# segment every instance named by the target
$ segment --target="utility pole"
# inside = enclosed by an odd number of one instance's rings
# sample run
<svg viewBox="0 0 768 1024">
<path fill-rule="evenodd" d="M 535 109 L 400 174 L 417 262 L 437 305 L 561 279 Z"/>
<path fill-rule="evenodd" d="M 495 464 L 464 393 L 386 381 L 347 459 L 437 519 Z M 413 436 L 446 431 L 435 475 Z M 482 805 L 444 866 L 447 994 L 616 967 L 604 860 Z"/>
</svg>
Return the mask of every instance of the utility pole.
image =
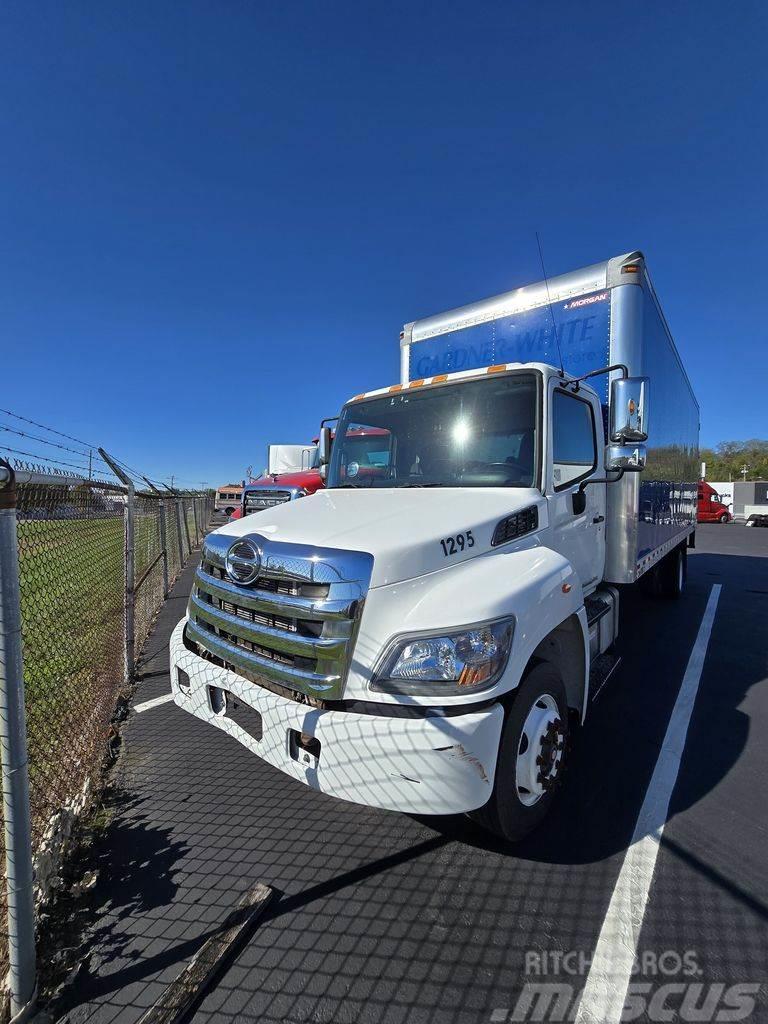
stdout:
<svg viewBox="0 0 768 1024">
<path fill-rule="evenodd" d="M 741 470 L 742 477 L 744 482 L 746 481 L 746 477 L 748 470 L 748 466 L 744 465 Z"/>
</svg>

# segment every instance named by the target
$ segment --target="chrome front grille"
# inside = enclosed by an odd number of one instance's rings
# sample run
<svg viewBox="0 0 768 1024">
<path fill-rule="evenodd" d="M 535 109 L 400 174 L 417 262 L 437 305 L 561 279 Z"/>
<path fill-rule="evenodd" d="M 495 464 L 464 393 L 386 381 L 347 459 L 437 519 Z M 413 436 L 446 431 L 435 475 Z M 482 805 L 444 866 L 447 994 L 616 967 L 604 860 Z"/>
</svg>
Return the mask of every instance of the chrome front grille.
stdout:
<svg viewBox="0 0 768 1024">
<path fill-rule="evenodd" d="M 269 488 L 258 490 L 246 490 L 245 495 L 245 514 L 249 514 L 287 502 L 294 496 L 290 490 L 286 490 Z"/>
<path fill-rule="evenodd" d="M 213 534 L 207 538 L 188 607 L 187 639 L 205 654 L 255 682 L 276 683 L 300 693 L 324 699 L 340 698 L 374 559 L 369 554 L 270 542 L 255 533 L 249 536 L 262 553 L 261 573 L 254 583 L 244 587 L 226 578 L 225 556 L 236 538 Z"/>
</svg>

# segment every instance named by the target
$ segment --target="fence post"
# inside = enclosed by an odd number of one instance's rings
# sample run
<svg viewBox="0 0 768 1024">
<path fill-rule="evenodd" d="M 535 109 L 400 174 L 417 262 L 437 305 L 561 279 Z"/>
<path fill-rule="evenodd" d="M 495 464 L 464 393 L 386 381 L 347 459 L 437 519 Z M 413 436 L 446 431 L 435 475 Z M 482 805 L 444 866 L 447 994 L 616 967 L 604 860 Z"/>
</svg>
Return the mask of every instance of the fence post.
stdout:
<svg viewBox="0 0 768 1024">
<path fill-rule="evenodd" d="M 197 503 L 197 498 L 193 496 L 192 499 L 192 506 L 195 530 L 196 547 L 200 543 L 201 533 L 199 525 Z"/>
<path fill-rule="evenodd" d="M 126 684 L 130 684 L 134 679 L 135 613 L 135 488 L 133 482 L 103 449 L 99 447 L 98 452 L 115 475 L 127 487 L 126 511 L 124 523 L 124 672 Z"/>
<path fill-rule="evenodd" d="M 184 513 L 183 520 L 184 518 L 184 526 L 187 543 L 187 547 L 188 555 L 191 555 L 192 547 L 189 529 L 189 525 L 186 504 L 182 498 L 182 505 Z"/>
<path fill-rule="evenodd" d="M 13 1017 L 26 1016 L 33 1010 L 36 998 L 36 964 L 28 759 L 24 688 L 16 504 L 15 474 L 8 463 L 0 460 L 0 741 L 7 894 L 7 919 L 10 969 L 8 976 Z"/>
<path fill-rule="evenodd" d="M 163 598 L 167 599 L 169 592 L 169 575 L 166 520 L 165 516 L 166 510 L 165 501 L 159 497 L 158 501 L 159 509 L 159 535 L 162 553 L 163 579 Z"/>
<path fill-rule="evenodd" d="M 182 536 L 182 514 L 181 510 L 182 504 L 181 499 L 177 497 L 175 501 L 176 523 L 178 540 L 180 563 L 180 568 L 182 568 L 185 560 Z"/>
<path fill-rule="evenodd" d="M 151 489 L 158 497 L 159 517 L 158 516 L 159 530 L 159 540 L 162 554 L 163 576 L 163 598 L 167 599 L 169 592 L 169 568 L 167 538 L 166 509 L 166 503 L 157 487 L 145 477 L 144 478 Z"/>
</svg>

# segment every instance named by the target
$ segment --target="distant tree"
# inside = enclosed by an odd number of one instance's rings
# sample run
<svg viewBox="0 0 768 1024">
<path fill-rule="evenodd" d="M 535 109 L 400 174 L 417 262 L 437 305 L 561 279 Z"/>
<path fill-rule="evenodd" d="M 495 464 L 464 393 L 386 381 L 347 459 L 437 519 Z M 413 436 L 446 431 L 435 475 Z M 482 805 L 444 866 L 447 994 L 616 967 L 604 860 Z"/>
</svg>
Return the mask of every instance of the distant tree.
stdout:
<svg viewBox="0 0 768 1024">
<path fill-rule="evenodd" d="M 745 441 L 724 441 L 718 444 L 715 449 L 700 449 L 700 460 L 706 463 L 706 474 L 708 479 L 718 481 L 737 480 L 744 479 L 742 468 L 747 467 L 746 480 L 768 479 L 768 440 L 750 439 Z"/>
</svg>

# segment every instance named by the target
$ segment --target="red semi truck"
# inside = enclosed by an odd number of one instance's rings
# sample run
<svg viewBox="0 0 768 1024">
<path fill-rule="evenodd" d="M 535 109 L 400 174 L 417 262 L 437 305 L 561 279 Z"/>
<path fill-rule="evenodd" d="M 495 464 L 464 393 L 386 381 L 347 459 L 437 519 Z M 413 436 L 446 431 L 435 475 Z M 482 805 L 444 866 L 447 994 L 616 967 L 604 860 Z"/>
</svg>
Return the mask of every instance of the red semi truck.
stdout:
<svg viewBox="0 0 768 1024">
<path fill-rule="evenodd" d="M 321 470 L 316 446 L 309 468 L 300 471 L 268 474 L 248 483 L 244 489 L 242 505 L 230 518 L 235 519 L 314 493 L 325 487 L 324 474 Z M 386 467 L 389 454 L 389 436 L 386 430 L 354 428 L 347 432 L 347 443 L 354 447 L 357 462 L 352 461 L 351 466 L 357 465 L 361 481 L 372 475 L 381 474 Z M 312 444 L 317 445 L 317 438 Z"/>
<path fill-rule="evenodd" d="M 708 482 L 701 480 L 698 486 L 697 521 L 701 523 L 711 523 L 715 522 L 725 524 L 731 521 L 732 515 L 720 496 Z"/>
</svg>

